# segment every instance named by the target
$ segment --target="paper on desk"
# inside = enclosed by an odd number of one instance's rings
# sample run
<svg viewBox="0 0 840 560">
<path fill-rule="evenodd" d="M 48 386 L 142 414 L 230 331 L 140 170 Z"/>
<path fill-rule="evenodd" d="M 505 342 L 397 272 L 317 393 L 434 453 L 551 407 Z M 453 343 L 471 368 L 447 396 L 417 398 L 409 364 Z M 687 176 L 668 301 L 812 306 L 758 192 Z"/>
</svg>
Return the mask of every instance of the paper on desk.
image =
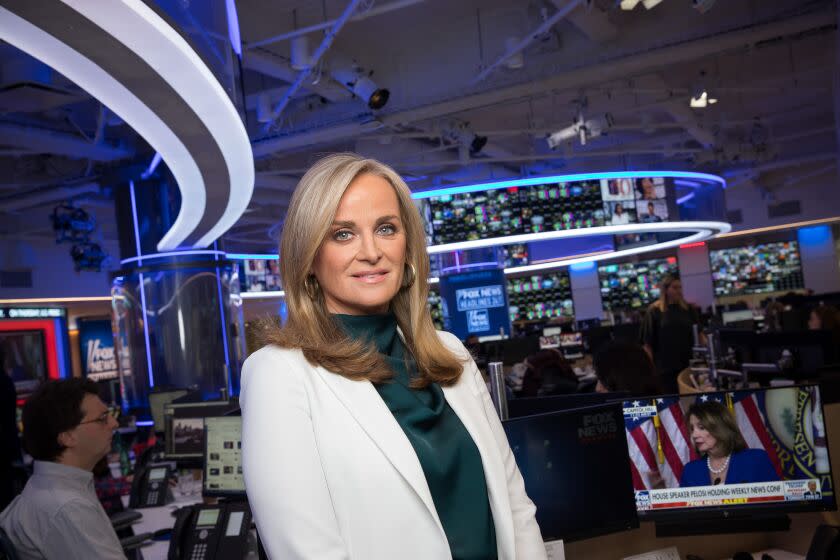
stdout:
<svg viewBox="0 0 840 560">
<path fill-rule="evenodd" d="M 626 557 L 622 560 L 680 560 L 680 556 L 676 546 L 665 549 L 661 549 L 644 553 L 643 554 Z"/>
<path fill-rule="evenodd" d="M 565 555 L 563 541 L 561 540 L 546 542 L 545 544 L 548 560 L 565 560 Z"/>
</svg>

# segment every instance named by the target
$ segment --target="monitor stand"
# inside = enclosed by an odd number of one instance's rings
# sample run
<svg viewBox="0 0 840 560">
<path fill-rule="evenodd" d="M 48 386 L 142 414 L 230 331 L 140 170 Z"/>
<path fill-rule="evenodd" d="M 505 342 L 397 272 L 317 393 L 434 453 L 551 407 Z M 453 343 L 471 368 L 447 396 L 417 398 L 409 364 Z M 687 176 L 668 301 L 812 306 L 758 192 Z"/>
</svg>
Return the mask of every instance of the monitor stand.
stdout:
<svg viewBox="0 0 840 560">
<path fill-rule="evenodd" d="M 755 532 L 786 531 L 790 529 L 791 521 L 790 516 L 783 514 L 755 514 L 748 516 L 729 516 L 726 511 L 722 517 L 706 518 L 697 518 L 669 521 L 655 521 L 656 537 L 691 536 L 714 534 L 745 533 Z"/>
</svg>

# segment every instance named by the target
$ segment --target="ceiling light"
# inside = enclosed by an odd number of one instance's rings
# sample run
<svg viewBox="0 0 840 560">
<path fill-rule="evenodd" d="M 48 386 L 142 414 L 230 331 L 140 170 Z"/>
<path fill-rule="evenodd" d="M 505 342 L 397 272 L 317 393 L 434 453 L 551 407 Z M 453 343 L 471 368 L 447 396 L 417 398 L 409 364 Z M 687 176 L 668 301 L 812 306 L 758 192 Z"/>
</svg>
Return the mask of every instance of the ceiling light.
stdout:
<svg viewBox="0 0 840 560">
<path fill-rule="evenodd" d="M 655 7 L 659 4 L 660 4 L 662 0 L 642 0 L 642 2 L 644 6 L 647 10 L 649 10 Z"/>
<path fill-rule="evenodd" d="M 703 90 L 700 94 L 691 98 L 690 103 L 690 108 L 704 108 L 708 105 L 714 104 L 718 101 L 716 98 L 712 98 L 708 95 L 707 91 Z"/>
<path fill-rule="evenodd" d="M 379 88 L 370 77 L 370 74 L 365 74 L 363 70 L 355 64 L 348 66 L 337 66 L 331 70 L 331 74 L 334 79 L 349 90 L 355 95 L 367 103 L 368 107 L 372 109 L 380 109 L 387 104 L 390 94 L 389 90 L 384 88 Z"/>
<path fill-rule="evenodd" d="M 620 5 L 621 9 L 624 10 L 628 11 L 633 10 L 640 1 L 641 0 L 621 0 Z"/>
</svg>

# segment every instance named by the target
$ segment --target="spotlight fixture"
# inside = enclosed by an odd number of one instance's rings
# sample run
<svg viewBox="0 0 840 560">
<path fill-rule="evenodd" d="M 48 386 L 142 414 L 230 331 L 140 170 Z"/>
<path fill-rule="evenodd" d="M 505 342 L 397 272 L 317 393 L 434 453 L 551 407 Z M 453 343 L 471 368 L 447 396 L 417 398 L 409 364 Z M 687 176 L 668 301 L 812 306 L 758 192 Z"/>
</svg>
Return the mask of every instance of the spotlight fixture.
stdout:
<svg viewBox="0 0 840 560">
<path fill-rule="evenodd" d="M 620 6 L 622 10 L 629 11 L 633 10 L 640 2 L 640 0 L 620 0 Z"/>
<path fill-rule="evenodd" d="M 633 10 L 637 5 L 641 2 L 644 7 L 648 10 L 652 9 L 658 5 L 663 1 L 661 0 L 620 0 L 619 5 L 622 10 L 629 11 Z M 698 2 L 702 2 L 705 0 L 692 0 L 695 4 Z"/>
<path fill-rule="evenodd" d="M 390 93 L 388 89 L 378 87 L 370 77 L 374 72 L 366 72 L 356 64 L 350 65 L 338 65 L 331 70 L 331 74 L 334 79 L 349 90 L 356 96 L 363 100 L 367 103 L 368 107 L 375 110 L 380 109 L 386 105 L 389 99 Z"/>
<path fill-rule="evenodd" d="M 642 3 L 644 7 L 648 10 L 649 10 L 655 7 L 659 4 L 660 4 L 662 0 L 642 0 Z"/>
<path fill-rule="evenodd" d="M 697 95 L 693 96 L 690 101 L 690 108 L 704 108 L 710 105 L 717 103 L 718 100 L 709 96 L 706 90 L 704 90 Z"/>
</svg>

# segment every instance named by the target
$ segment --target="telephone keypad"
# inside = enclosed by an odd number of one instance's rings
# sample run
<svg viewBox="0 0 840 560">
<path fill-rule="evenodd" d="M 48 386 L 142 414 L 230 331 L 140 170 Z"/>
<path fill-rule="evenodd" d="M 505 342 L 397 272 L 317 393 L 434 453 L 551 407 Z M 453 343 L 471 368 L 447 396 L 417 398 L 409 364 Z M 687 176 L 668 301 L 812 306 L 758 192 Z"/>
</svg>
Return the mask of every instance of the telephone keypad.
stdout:
<svg viewBox="0 0 840 560">
<path fill-rule="evenodd" d="M 207 549 L 207 543 L 199 543 L 201 544 L 196 544 L 192 551 L 191 560 L 202 560 L 205 558 Z"/>
<path fill-rule="evenodd" d="M 158 500 L 158 492 L 156 491 L 149 491 L 147 495 L 147 504 L 157 504 Z"/>
</svg>

